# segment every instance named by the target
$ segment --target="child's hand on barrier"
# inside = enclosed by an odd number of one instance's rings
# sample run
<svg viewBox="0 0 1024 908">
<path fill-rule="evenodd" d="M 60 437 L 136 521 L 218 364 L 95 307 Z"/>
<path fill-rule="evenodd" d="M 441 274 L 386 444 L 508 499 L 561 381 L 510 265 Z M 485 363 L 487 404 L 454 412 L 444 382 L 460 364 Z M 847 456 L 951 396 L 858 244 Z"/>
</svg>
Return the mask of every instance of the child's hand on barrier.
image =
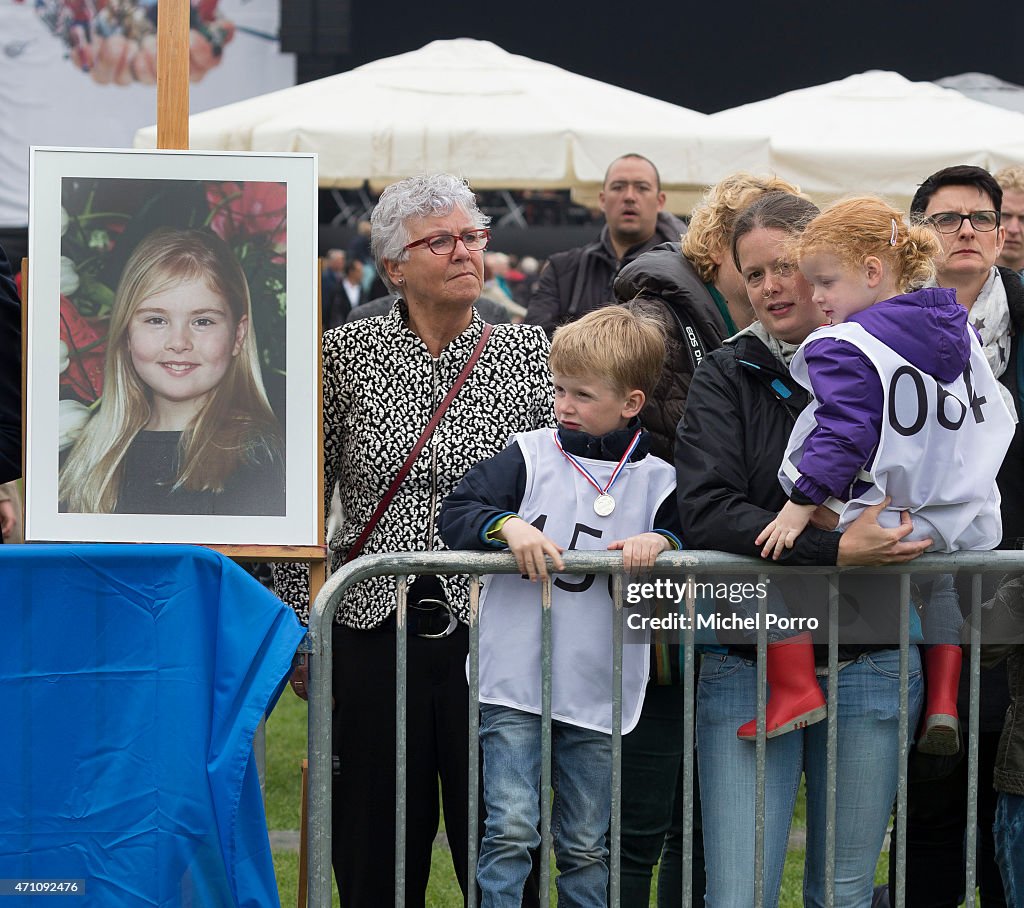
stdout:
<svg viewBox="0 0 1024 908">
<path fill-rule="evenodd" d="M 621 550 L 623 554 L 623 567 L 626 573 L 634 577 L 652 570 L 656 559 L 659 554 L 671 548 L 670 542 L 663 534 L 649 532 L 630 537 L 624 540 L 615 541 L 608 546 L 609 551 Z"/>
<path fill-rule="evenodd" d="M 550 556 L 556 570 L 563 571 L 565 566 L 560 554 L 565 551 L 535 527 L 518 517 L 510 517 L 495 536 L 505 542 L 515 557 L 520 571 L 529 577 L 530 581 L 535 582 L 538 578 L 544 580 L 548 575 L 545 556 Z"/>
<path fill-rule="evenodd" d="M 798 505 L 789 500 L 773 521 L 764 528 L 755 540 L 756 545 L 764 545 L 761 554 L 762 559 L 771 557 L 777 561 L 786 548 L 792 548 L 796 540 L 806 527 L 816 506 L 812 504 L 808 505 Z"/>
</svg>

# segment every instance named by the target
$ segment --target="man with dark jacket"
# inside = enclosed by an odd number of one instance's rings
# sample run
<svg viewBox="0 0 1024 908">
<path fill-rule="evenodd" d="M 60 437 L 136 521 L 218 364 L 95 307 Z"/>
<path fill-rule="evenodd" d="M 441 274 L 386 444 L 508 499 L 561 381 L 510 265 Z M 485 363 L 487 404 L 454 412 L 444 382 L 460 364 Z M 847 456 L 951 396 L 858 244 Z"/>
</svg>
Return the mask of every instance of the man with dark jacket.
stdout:
<svg viewBox="0 0 1024 908">
<path fill-rule="evenodd" d="M 737 172 L 710 186 L 701 203 L 694 208 L 683 242 L 657 245 L 621 269 L 613 284 L 618 301 L 640 307 L 661 322 L 666 332 L 666 356 L 661 379 L 646 403 L 640 417 L 651 438 L 651 452 L 672 464 L 677 428 L 685 408 L 691 382 L 699 364 L 729 336 L 748 326 L 755 317 L 743 282 L 729 248 L 737 216 L 764 193 L 781 191 L 796 193 L 798 188 L 776 177 Z M 639 908 L 648 904 L 653 865 L 661 859 L 659 899 L 675 902 L 681 900 L 683 803 L 683 692 L 678 653 L 655 635 L 651 678 L 638 728 L 623 740 L 622 885 L 620 891 L 622 908 Z M 705 885 L 698 786 L 694 769 L 694 846 L 689 858 L 695 902 L 702 902 Z"/>
<path fill-rule="evenodd" d="M 686 227 L 681 221 L 664 211 L 665 195 L 661 188 L 660 177 L 654 164 L 640 155 L 630 153 L 617 158 L 608 169 L 599 199 L 606 221 L 598 241 L 551 256 L 530 299 L 525 322 L 542 326 L 550 337 L 560 324 L 573 321 L 590 311 L 614 302 L 613 281 L 622 267 L 656 245 L 666 242 L 678 242 Z"/>
<path fill-rule="evenodd" d="M 21 474 L 21 304 L 6 255 L 0 247 L 0 484 L 18 478 Z"/>
</svg>

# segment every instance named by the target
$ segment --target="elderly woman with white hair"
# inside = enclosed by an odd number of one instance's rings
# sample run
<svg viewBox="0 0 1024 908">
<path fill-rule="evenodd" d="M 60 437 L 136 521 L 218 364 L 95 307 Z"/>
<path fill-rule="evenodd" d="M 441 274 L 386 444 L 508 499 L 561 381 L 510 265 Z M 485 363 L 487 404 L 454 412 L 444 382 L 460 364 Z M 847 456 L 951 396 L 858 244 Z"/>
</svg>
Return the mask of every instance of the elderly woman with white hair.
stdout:
<svg viewBox="0 0 1024 908">
<path fill-rule="evenodd" d="M 444 549 L 436 524 L 440 504 L 473 464 L 502 450 L 511 434 L 553 425 L 552 393 L 547 363 L 548 343 L 541 328 L 511 325 L 486 326 L 472 305 L 481 293 L 488 221 L 465 182 L 446 173 L 405 178 L 385 189 L 372 215 L 371 247 L 380 275 L 399 296 L 387 315 L 345 324 L 323 336 L 323 400 L 325 493 L 329 496 L 337 482 L 346 520 L 330 541 L 335 566 L 357 554 Z M 344 595 L 333 632 L 335 720 L 334 749 L 340 763 L 333 790 L 333 863 L 342 904 L 349 908 L 377 908 L 394 902 L 395 742 L 395 578 L 385 577 L 358 583 Z M 468 686 L 466 681 L 468 584 L 465 578 L 420 577 L 409 588 L 406 906 L 423 906 L 438 818 L 438 779 L 454 866 L 464 894 L 473 876 L 467 873 Z M 464 380 L 403 480 L 394 480 L 451 389 Z M 296 572 L 277 570 L 278 592 L 306 618 L 305 584 L 280 580 Z M 297 673 L 291 684 L 305 698 L 305 680 Z"/>
</svg>

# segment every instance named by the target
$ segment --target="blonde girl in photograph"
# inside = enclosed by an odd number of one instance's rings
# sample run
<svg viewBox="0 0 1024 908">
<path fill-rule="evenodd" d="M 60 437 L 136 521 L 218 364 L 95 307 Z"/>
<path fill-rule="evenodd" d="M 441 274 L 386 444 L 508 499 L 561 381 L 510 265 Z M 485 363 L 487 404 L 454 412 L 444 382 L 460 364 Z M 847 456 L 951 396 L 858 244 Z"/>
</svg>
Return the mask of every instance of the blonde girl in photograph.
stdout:
<svg viewBox="0 0 1024 908">
<path fill-rule="evenodd" d="M 103 398 L 61 467 L 59 486 L 61 509 L 66 512 L 134 514 L 283 515 L 285 502 L 284 448 L 280 429 L 263 388 L 252 321 L 248 283 L 236 257 L 225 242 L 209 231 L 162 228 L 144 237 L 127 261 L 114 301 L 107 340 Z"/>
</svg>

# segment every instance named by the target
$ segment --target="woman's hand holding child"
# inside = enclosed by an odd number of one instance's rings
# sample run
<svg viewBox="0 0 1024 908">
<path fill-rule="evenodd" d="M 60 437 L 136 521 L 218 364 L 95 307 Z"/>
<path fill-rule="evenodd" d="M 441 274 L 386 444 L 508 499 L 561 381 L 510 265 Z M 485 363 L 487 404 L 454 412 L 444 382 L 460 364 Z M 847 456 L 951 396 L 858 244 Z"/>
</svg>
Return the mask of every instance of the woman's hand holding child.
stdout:
<svg viewBox="0 0 1024 908">
<path fill-rule="evenodd" d="M 839 517 L 838 513 L 825 505 L 818 505 L 811 514 L 810 521 L 810 525 L 825 532 L 830 532 L 835 531 L 838 525 Z"/>
</svg>

